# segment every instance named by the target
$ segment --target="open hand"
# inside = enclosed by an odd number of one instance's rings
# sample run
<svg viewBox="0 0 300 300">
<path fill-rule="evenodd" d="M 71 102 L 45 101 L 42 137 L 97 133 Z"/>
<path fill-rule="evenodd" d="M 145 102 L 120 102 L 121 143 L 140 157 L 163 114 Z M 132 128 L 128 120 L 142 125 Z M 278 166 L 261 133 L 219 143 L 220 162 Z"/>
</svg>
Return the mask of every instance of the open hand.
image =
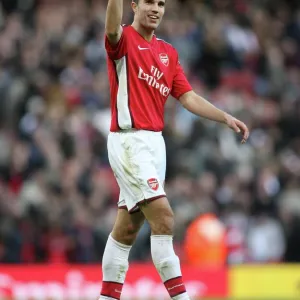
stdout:
<svg viewBox="0 0 300 300">
<path fill-rule="evenodd" d="M 226 113 L 225 116 L 225 123 L 226 125 L 237 133 L 241 133 L 243 136 L 241 143 L 243 143 L 242 144 L 246 142 L 249 136 L 249 130 L 245 124 L 241 121 Z"/>
</svg>

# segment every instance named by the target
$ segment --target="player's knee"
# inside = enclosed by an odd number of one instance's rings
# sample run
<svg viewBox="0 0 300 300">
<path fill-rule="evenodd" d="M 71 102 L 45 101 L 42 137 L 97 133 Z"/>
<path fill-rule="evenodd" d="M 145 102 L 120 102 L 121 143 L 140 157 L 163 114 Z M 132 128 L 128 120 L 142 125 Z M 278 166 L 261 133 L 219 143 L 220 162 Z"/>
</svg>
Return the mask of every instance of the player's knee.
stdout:
<svg viewBox="0 0 300 300">
<path fill-rule="evenodd" d="M 123 244 L 128 245 L 132 245 L 134 242 L 136 238 L 140 228 L 140 224 L 136 225 L 134 224 L 130 224 L 128 225 L 123 226 L 125 227 L 118 228 L 114 228 L 113 233 L 113 235 L 117 241 Z"/>
<path fill-rule="evenodd" d="M 168 213 L 163 214 L 161 217 L 152 222 L 151 221 L 149 222 L 151 229 L 152 236 L 153 235 L 173 235 L 174 221 L 174 216 L 172 211 L 168 211 Z"/>
<path fill-rule="evenodd" d="M 162 197 L 154 201 L 141 205 L 140 207 L 145 217 L 149 223 L 151 230 L 152 235 L 173 235 L 174 221 L 174 215 L 172 209 L 169 204 L 167 197 Z"/>
<path fill-rule="evenodd" d="M 136 238 L 140 228 L 141 227 L 136 225 L 130 224 L 132 225 L 128 225 L 126 229 L 125 228 L 124 238 L 128 244 L 133 244 Z"/>
</svg>

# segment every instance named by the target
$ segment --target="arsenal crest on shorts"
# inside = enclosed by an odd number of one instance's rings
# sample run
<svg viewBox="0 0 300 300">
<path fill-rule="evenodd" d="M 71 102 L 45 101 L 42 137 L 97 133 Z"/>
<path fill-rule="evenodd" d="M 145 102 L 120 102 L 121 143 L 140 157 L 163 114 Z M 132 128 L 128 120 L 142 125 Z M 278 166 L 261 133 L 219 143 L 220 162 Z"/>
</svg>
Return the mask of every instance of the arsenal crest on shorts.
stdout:
<svg viewBox="0 0 300 300">
<path fill-rule="evenodd" d="M 151 178 L 147 180 L 148 185 L 152 190 L 157 191 L 159 186 L 158 180 L 155 178 Z"/>
<path fill-rule="evenodd" d="M 167 54 L 163 53 L 162 52 L 159 56 L 162 63 L 167 67 L 169 64 L 169 59 Z"/>
</svg>

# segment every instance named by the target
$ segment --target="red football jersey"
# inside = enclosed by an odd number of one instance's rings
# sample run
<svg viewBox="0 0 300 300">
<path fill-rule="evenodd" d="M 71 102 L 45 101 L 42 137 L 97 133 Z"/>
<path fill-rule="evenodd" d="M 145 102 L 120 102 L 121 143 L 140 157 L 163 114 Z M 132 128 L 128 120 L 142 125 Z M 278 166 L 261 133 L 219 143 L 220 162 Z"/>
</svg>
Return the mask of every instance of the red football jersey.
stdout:
<svg viewBox="0 0 300 300">
<path fill-rule="evenodd" d="M 111 126 L 111 131 L 115 132 L 121 130 L 134 128 L 155 131 L 162 131 L 164 124 L 164 106 L 169 94 L 178 99 L 183 94 L 192 90 L 180 65 L 177 51 L 168 43 L 153 36 L 151 42 L 146 41 L 132 26 L 125 26 L 120 40 L 117 45 L 112 46 L 106 36 L 105 45 L 108 56 L 108 70 L 110 86 L 112 119 Z"/>
</svg>

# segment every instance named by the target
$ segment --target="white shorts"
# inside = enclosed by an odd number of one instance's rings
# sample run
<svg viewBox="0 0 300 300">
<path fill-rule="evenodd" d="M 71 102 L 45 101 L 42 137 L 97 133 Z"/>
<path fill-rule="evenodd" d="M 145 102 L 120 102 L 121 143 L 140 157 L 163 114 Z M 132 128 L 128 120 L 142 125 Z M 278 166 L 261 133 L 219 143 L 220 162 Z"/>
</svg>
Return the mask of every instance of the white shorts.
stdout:
<svg viewBox="0 0 300 300">
<path fill-rule="evenodd" d="M 165 143 L 161 132 L 156 132 L 140 130 L 129 130 L 125 132 L 111 132 L 108 137 L 108 156 L 110 164 L 120 188 L 120 195 L 118 205 L 119 208 L 124 208 L 131 212 L 139 210 L 138 204 L 144 201 L 150 201 L 165 196 L 164 185 L 166 166 L 166 156 Z"/>
</svg>

